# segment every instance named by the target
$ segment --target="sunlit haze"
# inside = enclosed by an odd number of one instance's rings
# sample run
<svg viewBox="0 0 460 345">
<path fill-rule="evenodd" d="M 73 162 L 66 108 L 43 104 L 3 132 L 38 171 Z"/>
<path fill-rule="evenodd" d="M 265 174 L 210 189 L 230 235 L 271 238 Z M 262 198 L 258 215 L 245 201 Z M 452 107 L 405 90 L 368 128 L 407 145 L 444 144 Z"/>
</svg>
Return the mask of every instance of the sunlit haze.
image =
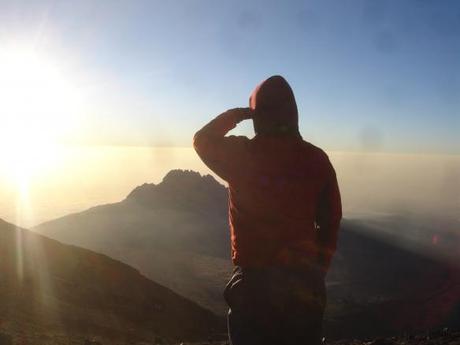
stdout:
<svg viewBox="0 0 460 345">
<path fill-rule="evenodd" d="M 19 223 L 24 226 L 30 226 L 74 212 L 78 212 L 97 205 L 121 201 L 137 186 L 146 183 L 160 183 L 165 174 L 172 169 L 190 169 L 205 174 L 213 174 L 199 159 L 192 148 L 86 147 L 69 147 L 60 149 L 52 163 L 53 169 L 44 169 L 28 179 L 27 188 L 19 188 L 12 183 L 4 166 L 0 170 L 0 210 L 2 218 Z M 411 213 L 447 217 L 457 220 L 460 209 L 460 157 L 452 155 L 374 154 L 366 153 L 328 152 L 336 168 L 343 198 L 345 218 Z M 21 212 L 18 216 L 18 205 Z"/>
<path fill-rule="evenodd" d="M 2 171 L 8 178 L 10 183 L 23 189 L 30 178 L 53 168 L 54 161 L 57 157 L 58 145 L 77 125 L 79 114 L 84 112 L 78 91 L 72 86 L 71 81 L 60 71 L 58 62 L 36 52 L 32 49 L 13 45 L 0 45 L 0 88 L 1 100 L 0 105 L 1 123 L 0 150 Z"/>
<path fill-rule="evenodd" d="M 154 1 L 110 2 L 77 1 L 71 2 L 38 1 L 13 2 L 0 0 L 0 204 L 0 217 L 26 226 L 98 204 L 121 200 L 134 187 L 145 182 L 158 182 L 170 168 L 194 169 L 209 174 L 190 147 L 193 133 L 210 119 L 228 108 L 247 105 L 249 93 L 260 81 L 273 74 L 283 74 L 294 88 L 299 108 L 301 133 L 306 140 L 327 150 L 336 164 L 343 191 L 346 212 L 360 213 L 364 204 L 382 212 L 396 205 L 421 206 L 434 210 L 458 209 L 459 154 L 460 150 L 459 96 L 460 61 L 458 12 L 460 8 L 457 2 L 353 2 L 353 6 L 341 2 L 293 1 L 288 7 L 281 2 L 243 2 L 219 4 L 212 1 L 167 3 Z M 235 130 L 236 134 L 253 135 L 252 124 L 247 122 Z"/>
</svg>

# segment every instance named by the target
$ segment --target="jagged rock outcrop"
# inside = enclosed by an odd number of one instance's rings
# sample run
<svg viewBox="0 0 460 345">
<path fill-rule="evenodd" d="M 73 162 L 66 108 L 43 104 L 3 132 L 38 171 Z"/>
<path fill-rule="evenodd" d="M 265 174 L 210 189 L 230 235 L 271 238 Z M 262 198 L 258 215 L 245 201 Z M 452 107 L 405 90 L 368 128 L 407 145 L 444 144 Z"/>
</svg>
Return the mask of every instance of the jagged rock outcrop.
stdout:
<svg viewBox="0 0 460 345">
<path fill-rule="evenodd" d="M 199 212 L 205 215 L 210 215 L 225 216 L 227 211 L 226 207 L 227 193 L 226 188 L 218 182 L 210 175 L 201 176 L 198 172 L 187 170 L 172 170 L 163 178 L 162 182 L 156 185 L 147 183 L 137 187 L 127 196 L 126 201 L 139 203 L 149 208 L 170 208 L 178 210 L 183 210 Z"/>
</svg>

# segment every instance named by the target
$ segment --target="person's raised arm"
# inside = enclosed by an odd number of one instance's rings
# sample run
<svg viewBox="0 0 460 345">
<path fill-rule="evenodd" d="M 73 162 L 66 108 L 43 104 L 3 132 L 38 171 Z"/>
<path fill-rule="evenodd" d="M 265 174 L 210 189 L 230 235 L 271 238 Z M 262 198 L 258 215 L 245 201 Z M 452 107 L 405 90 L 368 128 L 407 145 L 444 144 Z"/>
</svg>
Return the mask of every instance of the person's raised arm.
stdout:
<svg viewBox="0 0 460 345">
<path fill-rule="evenodd" d="M 329 168 L 326 183 L 320 197 L 316 221 L 318 228 L 317 236 L 319 248 L 319 257 L 320 263 L 324 271 L 327 272 L 330 266 L 332 258 L 335 253 L 337 245 L 338 233 L 342 216 L 342 212 L 341 199 L 336 174 L 330 162 L 328 160 Z"/>
<path fill-rule="evenodd" d="M 249 140 L 245 137 L 227 136 L 225 135 L 236 126 L 239 122 L 252 117 L 252 110 L 249 108 L 233 108 L 219 115 L 207 124 L 194 135 L 193 141 L 193 145 L 200 158 L 209 168 L 222 178 L 228 181 L 230 172 L 235 165 L 235 160 L 239 154 L 238 149 L 245 140 Z"/>
</svg>

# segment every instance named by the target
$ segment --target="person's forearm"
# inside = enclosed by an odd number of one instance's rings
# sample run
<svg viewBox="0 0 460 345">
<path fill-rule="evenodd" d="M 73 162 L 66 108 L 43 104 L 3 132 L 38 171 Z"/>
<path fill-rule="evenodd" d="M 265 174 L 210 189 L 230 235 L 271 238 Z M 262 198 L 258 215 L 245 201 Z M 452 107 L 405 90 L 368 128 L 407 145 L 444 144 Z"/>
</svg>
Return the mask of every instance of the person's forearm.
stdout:
<svg viewBox="0 0 460 345">
<path fill-rule="evenodd" d="M 194 135 L 193 142 L 194 147 L 198 153 L 213 143 L 217 143 L 224 138 L 227 133 L 234 128 L 240 122 L 251 117 L 252 113 L 252 110 L 248 108 L 234 108 L 228 110 L 214 118 Z"/>
<path fill-rule="evenodd" d="M 228 111 L 219 115 L 207 124 L 196 133 L 194 137 L 194 141 L 195 145 L 199 143 L 200 139 L 208 137 L 223 137 L 231 130 L 236 127 L 237 123 L 239 122 L 237 118 L 234 113 Z"/>
</svg>

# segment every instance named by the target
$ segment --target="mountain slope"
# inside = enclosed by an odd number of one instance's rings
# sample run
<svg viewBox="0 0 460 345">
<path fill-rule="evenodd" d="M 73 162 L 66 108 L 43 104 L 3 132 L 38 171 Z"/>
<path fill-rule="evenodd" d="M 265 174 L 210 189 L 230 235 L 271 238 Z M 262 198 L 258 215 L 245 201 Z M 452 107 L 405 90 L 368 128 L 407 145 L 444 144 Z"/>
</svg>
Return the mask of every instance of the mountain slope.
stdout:
<svg viewBox="0 0 460 345">
<path fill-rule="evenodd" d="M 19 228 L 0 220 L 0 327 L 24 343 L 53 343 L 49 338 L 63 339 L 67 337 L 98 337 L 109 341 L 114 344 L 129 341 L 153 340 L 158 337 L 173 339 L 206 339 L 212 332 L 222 332 L 222 320 L 190 301 L 163 287 L 147 279 L 136 270 L 127 265 L 103 255 L 87 250 L 63 244 L 26 230 Z"/>
<path fill-rule="evenodd" d="M 137 268 L 149 278 L 164 285 L 214 311 L 222 313 L 226 310 L 221 294 L 222 288 L 231 270 L 227 212 L 227 190 L 209 175 L 203 177 L 197 172 L 175 170 L 168 173 L 159 185 L 147 184 L 134 189 L 125 200 L 119 203 L 95 207 L 85 212 L 70 215 L 41 225 L 34 230 L 61 241 L 91 249 L 111 256 Z"/>
<path fill-rule="evenodd" d="M 203 177 L 197 173 L 188 171 L 171 171 L 159 185 L 146 184 L 137 188 L 122 202 L 98 207 L 43 224 L 36 230 L 63 241 L 100 251 L 132 265 L 152 279 L 223 315 L 226 309 L 221 293 L 231 271 L 229 237 L 228 233 L 226 189 L 209 176 Z M 440 241 L 435 249 L 431 245 L 432 234 L 419 235 L 418 241 L 414 243 L 404 240 L 390 229 L 411 233 L 420 228 L 421 223 L 407 224 L 400 218 L 388 218 L 376 220 L 343 220 L 339 239 L 338 250 L 327 278 L 329 306 L 326 315 L 326 329 L 328 334 L 340 337 L 379 334 L 389 334 L 408 328 L 421 329 L 449 322 L 460 322 L 460 318 L 455 316 L 459 309 L 460 290 L 459 271 L 454 258 L 437 258 L 446 249 Z M 430 314 L 424 319 L 416 315 Z M 451 239 L 449 248 L 456 246 Z"/>
<path fill-rule="evenodd" d="M 460 268 L 457 260 L 450 260 L 440 257 L 427 246 L 403 244 L 397 236 L 376 233 L 368 222 L 344 220 L 339 239 L 339 247 L 328 276 L 328 291 L 329 309 L 326 314 L 326 328 L 330 335 L 336 338 L 351 337 L 370 337 L 378 335 L 391 335 L 403 332 L 421 331 L 448 325 L 455 328 L 460 328 Z"/>
</svg>

